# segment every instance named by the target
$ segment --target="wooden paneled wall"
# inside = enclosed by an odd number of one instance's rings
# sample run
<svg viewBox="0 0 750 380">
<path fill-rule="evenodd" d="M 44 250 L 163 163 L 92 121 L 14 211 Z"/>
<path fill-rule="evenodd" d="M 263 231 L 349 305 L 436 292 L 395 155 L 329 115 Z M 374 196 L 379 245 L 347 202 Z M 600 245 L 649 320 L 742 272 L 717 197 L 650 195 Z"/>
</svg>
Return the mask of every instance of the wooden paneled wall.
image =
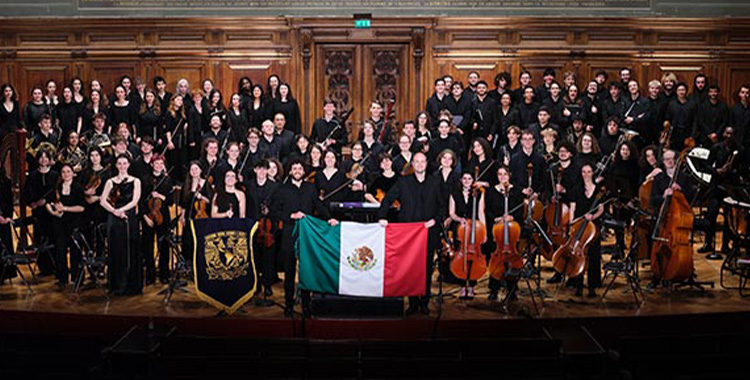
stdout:
<svg viewBox="0 0 750 380">
<path fill-rule="evenodd" d="M 433 78 L 447 73 L 463 81 L 471 70 L 477 70 L 490 84 L 498 71 L 509 71 L 515 83 L 522 69 L 532 71 L 534 84 L 541 82 L 541 72 L 547 67 L 556 68 L 561 81 L 562 72 L 570 70 L 577 74 L 579 86 L 590 79 L 597 70 L 606 69 L 614 79 L 621 67 L 629 67 L 642 85 L 668 71 L 675 72 L 681 80 L 691 82 L 696 73 L 703 72 L 721 86 L 726 98 L 731 98 L 740 83 L 750 82 L 750 19 L 549 18 L 376 18 L 370 30 L 354 30 L 351 18 L 278 18 L 142 19 L 6 19 L 0 28 L 0 81 L 13 83 L 25 103 L 32 87 L 53 79 L 60 85 L 77 76 L 84 80 L 99 79 L 109 94 L 120 76 L 142 77 L 149 82 L 156 75 L 164 76 L 172 89 L 179 78 L 187 78 L 196 89 L 204 78 L 211 78 L 229 99 L 241 76 L 248 76 L 257 84 L 274 72 L 291 84 L 293 93 L 300 103 L 306 128 L 322 113 L 321 101 L 326 96 L 337 96 L 341 108 L 354 107 L 353 121 L 365 117 L 370 100 L 395 98 L 396 112 L 400 120 L 413 117 L 431 93 Z"/>
</svg>

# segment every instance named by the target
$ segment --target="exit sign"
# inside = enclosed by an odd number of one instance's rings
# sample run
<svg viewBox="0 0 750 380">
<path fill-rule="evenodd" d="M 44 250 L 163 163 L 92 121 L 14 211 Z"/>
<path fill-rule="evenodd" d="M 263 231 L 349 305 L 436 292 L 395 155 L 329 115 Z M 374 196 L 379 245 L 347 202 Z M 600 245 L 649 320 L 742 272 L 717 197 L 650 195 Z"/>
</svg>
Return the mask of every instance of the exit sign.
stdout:
<svg viewBox="0 0 750 380">
<path fill-rule="evenodd" d="M 371 20 L 369 19 L 356 19 L 355 22 L 355 28 L 360 29 L 365 29 L 370 28 L 371 24 Z"/>
</svg>

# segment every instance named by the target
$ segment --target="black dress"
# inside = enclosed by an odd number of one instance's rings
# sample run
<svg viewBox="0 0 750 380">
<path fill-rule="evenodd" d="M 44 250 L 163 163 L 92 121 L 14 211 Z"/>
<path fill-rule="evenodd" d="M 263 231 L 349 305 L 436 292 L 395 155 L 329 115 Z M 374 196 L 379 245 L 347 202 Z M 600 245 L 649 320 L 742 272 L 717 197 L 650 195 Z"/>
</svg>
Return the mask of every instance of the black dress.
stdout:
<svg viewBox="0 0 750 380">
<path fill-rule="evenodd" d="M 245 112 L 241 110 L 236 113 L 234 110 L 229 109 L 226 112 L 229 135 L 228 137 L 230 142 L 245 142 L 250 123 L 248 119 Z"/>
<path fill-rule="evenodd" d="M 67 284 L 69 273 L 74 282 L 78 272 L 78 267 L 81 260 L 81 253 L 77 246 L 73 244 L 72 237 L 75 231 L 82 227 L 83 213 L 64 212 L 61 218 L 53 217 L 53 232 L 56 250 L 56 277 L 61 284 Z M 63 206 L 67 207 L 80 206 L 84 206 L 84 194 L 82 186 L 78 183 L 74 181 L 71 185 L 69 194 L 64 194 L 59 188 L 54 192 L 48 196 L 48 203 L 54 202 L 55 193 L 59 193 L 59 199 Z M 67 255 L 68 247 L 70 250 L 70 272 L 67 263 Z"/>
<path fill-rule="evenodd" d="M 286 123 L 284 128 L 294 133 L 294 135 L 301 133 L 301 116 L 299 106 L 295 99 L 289 99 L 285 102 L 278 100 L 274 101 L 273 106 L 273 114 L 282 113 L 285 117 Z"/>
<path fill-rule="evenodd" d="M 316 174 L 315 183 L 318 193 L 323 195 L 325 199 L 323 202 L 326 208 L 329 208 L 331 202 L 341 202 L 348 199 L 350 190 L 348 187 L 344 187 L 334 194 L 332 193 L 347 182 L 347 178 L 341 170 L 337 170 L 330 178 L 327 178 L 323 169 L 320 172 Z"/>
<path fill-rule="evenodd" d="M 123 220 L 110 213 L 107 220 L 109 246 L 108 269 L 108 287 L 110 292 L 116 295 L 133 295 L 142 293 L 143 279 L 142 255 L 139 243 L 140 239 L 138 227 L 138 220 L 135 208 L 127 211 L 127 219 Z M 118 184 L 113 181 L 113 192 L 115 186 L 119 188 L 120 195 L 114 206 L 116 209 L 122 207 L 133 199 L 134 193 L 135 181 L 131 181 Z"/>
<path fill-rule="evenodd" d="M 239 200 L 235 193 L 227 193 L 222 191 L 216 192 L 216 204 L 218 209 L 218 213 L 227 213 L 231 208 L 234 217 L 240 217 L 240 207 Z"/>
<path fill-rule="evenodd" d="M 597 236 L 590 245 L 587 254 L 588 265 L 586 274 L 587 280 L 587 285 L 590 290 L 601 286 L 601 236 Z M 570 200 L 576 204 L 574 219 L 582 216 L 590 211 L 597 201 L 597 197 L 601 189 L 598 185 L 590 197 L 586 196 L 585 191 L 585 184 L 580 185 L 573 192 Z M 579 286 L 583 286 L 583 276 L 575 279 L 571 279 L 571 283 Z M 598 232 L 600 225 L 598 220 L 594 220 Z"/>
<path fill-rule="evenodd" d="M 77 131 L 77 126 L 78 120 L 81 116 L 79 112 L 79 107 L 72 101 L 69 103 L 60 102 L 56 108 L 57 118 L 59 121 L 59 126 L 62 131 L 63 138 L 67 139 L 68 134 L 72 131 Z"/>
<path fill-rule="evenodd" d="M 154 107 L 148 108 L 143 112 L 138 114 L 137 123 L 137 133 L 139 137 L 150 136 L 154 141 L 154 146 L 155 150 L 160 150 L 161 144 L 158 143 L 160 139 L 164 144 L 165 140 L 164 115 L 163 111 L 156 115 Z"/>
<path fill-rule="evenodd" d="M 125 122 L 130 127 L 136 124 L 137 120 L 137 116 L 136 111 L 131 102 L 124 106 L 118 106 L 114 101 L 111 105 L 111 115 L 112 119 L 110 124 L 115 130 L 120 123 Z"/>
<path fill-rule="evenodd" d="M 38 124 L 43 114 L 50 114 L 50 109 L 47 103 L 43 102 L 39 104 L 35 104 L 33 101 L 29 101 L 26 105 L 24 112 L 24 124 L 32 137 L 39 129 Z"/>
</svg>

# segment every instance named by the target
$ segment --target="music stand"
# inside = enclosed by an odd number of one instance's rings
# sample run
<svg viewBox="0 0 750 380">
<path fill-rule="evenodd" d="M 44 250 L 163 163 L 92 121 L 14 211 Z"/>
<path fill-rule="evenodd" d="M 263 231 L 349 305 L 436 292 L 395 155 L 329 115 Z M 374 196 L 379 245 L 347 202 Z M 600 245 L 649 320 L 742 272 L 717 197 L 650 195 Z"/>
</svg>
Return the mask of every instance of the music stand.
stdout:
<svg viewBox="0 0 750 380">
<path fill-rule="evenodd" d="M 190 277 L 191 269 L 181 252 L 181 240 L 182 236 L 175 236 L 176 223 L 178 223 L 179 219 L 175 219 L 173 227 L 168 234 L 161 238 L 166 239 L 169 245 L 170 259 L 173 268 L 170 274 L 169 282 L 168 286 L 158 292 L 157 295 L 164 295 L 163 302 L 165 306 L 169 304 L 175 291 L 179 291 L 183 293 L 189 293 L 185 286 Z"/>
<path fill-rule="evenodd" d="M 638 271 L 638 251 L 639 241 L 633 236 L 631 236 L 631 245 L 628 251 L 627 255 L 623 255 L 622 248 L 616 243 L 614 251 L 620 254 L 621 259 L 614 259 L 604 265 L 605 274 L 602 279 L 602 283 L 605 283 L 608 276 L 612 277 L 600 299 L 600 303 L 605 303 L 607 295 L 617 279 L 620 275 L 624 276 L 630 289 L 633 293 L 633 297 L 636 308 L 640 308 L 645 300 L 640 284 L 640 279 Z M 604 225 L 602 228 L 606 228 Z"/>
<path fill-rule="evenodd" d="M 80 293 L 85 277 L 86 271 L 93 278 L 94 284 L 102 293 L 108 301 L 109 299 L 107 292 L 101 284 L 98 278 L 98 273 L 102 272 L 106 266 L 106 260 L 95 257 L 95 253 L 91 248 L 84 234 L 79 229 L 73 230 L 72 239 L 73 243 L 81 253 L 81 260 L 78 266 L 78 270 L 76 278 L 73 283 L 72 291 L 80 298 Z M 94 225 L 92 228 L 96 228 Z"/>
</svg>

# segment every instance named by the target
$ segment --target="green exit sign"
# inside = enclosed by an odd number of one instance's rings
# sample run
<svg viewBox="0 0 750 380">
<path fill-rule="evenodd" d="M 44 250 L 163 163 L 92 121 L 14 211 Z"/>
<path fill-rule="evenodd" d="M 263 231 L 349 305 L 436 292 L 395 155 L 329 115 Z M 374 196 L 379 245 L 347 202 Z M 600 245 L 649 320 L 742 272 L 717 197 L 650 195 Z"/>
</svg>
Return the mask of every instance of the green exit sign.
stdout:
<svg viewBox="0 0 750 380">
<path fill-rule="evenodd" d="M 371 24 L 371 20 L 369 19 L 356 19 L 355 22 L 355 28 L 360 29 L 365 29 L 370 28 Z"/>
</svg>

